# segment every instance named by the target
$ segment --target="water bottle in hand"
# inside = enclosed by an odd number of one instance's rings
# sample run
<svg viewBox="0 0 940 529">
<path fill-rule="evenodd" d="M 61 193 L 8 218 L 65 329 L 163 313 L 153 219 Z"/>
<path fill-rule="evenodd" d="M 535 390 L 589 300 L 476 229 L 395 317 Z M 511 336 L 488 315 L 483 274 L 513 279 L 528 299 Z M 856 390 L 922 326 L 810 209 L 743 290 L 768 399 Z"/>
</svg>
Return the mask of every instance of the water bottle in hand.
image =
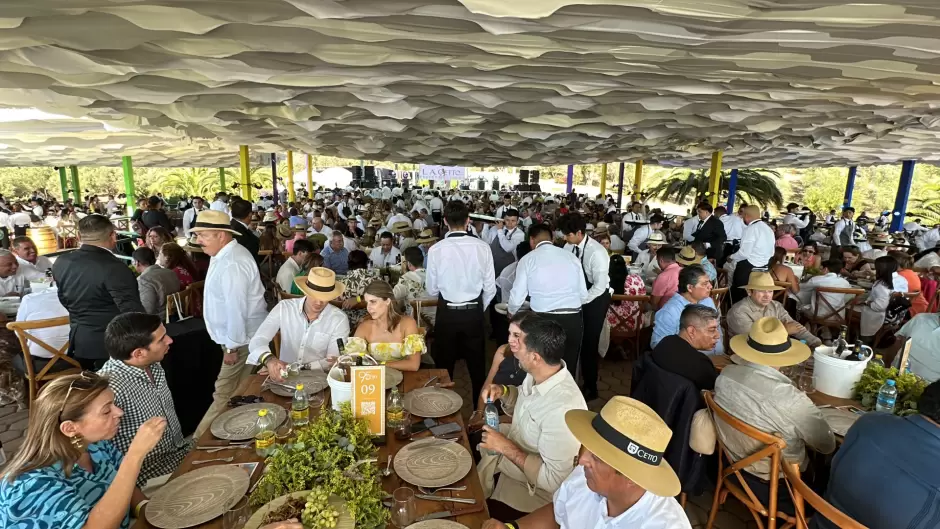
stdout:
<svg viewBox="0 0 940 529">
<path fill-rule="evenodd" d="M 484 411 L 484 416 L 486 424 L 495 431 L 499 431 L 499 415 L 496 407 L 491 398 L 487 398 L 486 405 Z M 483 453 L 490 455 L 496 455 L 496 452 L 484 448 Z"/>
<path fill-rule="evenodd" d="M 889 379 L 881 388 L 877 396 L 876 411 L 883 412 L 893 413 L 895 408 L 897 393 L 898 393 L 895 380 Z"/>
</svg>

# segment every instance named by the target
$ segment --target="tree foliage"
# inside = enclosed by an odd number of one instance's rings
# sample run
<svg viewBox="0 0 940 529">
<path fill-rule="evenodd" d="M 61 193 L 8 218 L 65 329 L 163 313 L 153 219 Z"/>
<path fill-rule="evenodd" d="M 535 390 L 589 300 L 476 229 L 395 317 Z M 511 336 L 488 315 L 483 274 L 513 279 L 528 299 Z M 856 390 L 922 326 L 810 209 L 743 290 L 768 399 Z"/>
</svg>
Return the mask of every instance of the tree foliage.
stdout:
<svg viewBox="0 0 940 529">
<path fill-rule="evenodd" d="M 766 169 L 740 169 L 738 173 L 737 187 L 735 195 L 737 203 L 745 202 L 759 205 L 763 208 L 773 206 L 780 210 L 783 204 L 783 196 L 779 188 L 780 175 L 777 171 Z M 709 189 L 709 178 L 708 171 L 704 169 L 690 172 L 685 169 L 673 171 L 674 172 L 647 190 L 651 197 L 683 204 L 687 204 L 701 200 L 705 197 Z M 730 185 L 730 171 L 722 171 L 719 192 L 725 197 Z"/>
</svg>

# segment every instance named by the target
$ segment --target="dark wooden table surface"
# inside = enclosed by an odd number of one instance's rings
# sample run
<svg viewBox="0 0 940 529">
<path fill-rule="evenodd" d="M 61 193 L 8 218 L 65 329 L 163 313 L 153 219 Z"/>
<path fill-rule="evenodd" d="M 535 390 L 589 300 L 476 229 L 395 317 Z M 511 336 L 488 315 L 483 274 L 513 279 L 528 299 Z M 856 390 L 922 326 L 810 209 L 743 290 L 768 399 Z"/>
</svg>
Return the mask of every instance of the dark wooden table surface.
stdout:
<svg viewBox="0 0 940 529">
<path fill-rule="evenodd" d="M 417 517 L 439 511 L 457 511 L 482 506 L 480 511 L 451 518 L 471 529 L 479 529 L 489 517 L 475 462 L 466 476 L 456 482 L 454 486 L 467 485 L 466 491 L 438 491 L 436 495 L 476 499 L 476 505 L 431 501 L 416 499 Z M 209 453 L 195 450 L 187 456 L 177 471 L 173 475 L 173 479 L 205 464 L 194 466 L 192 461 L 234 456 L 232 463 L 210 463 L 206 465 L 258 462 L 263 460 L 252 450 L 241 449 Z M 436 382 L 445 383 L 450 381 L 447 371 L 440 369 L 426 369 L 415 372 L 403 372 L 404 378 L 399 387 L 405 392 L 422 387 L 432 377 L 439 377 Z M 289 407 L 291 398 L 278 396 L 268 391 L 260 391 L 265 376 L 257 375 L 249 379 L 236 391 L 236 395 L 260 395 L 265 401 Z M 392 435 L 387 437 L 386 445 L 380 447 L 377 455 L 380 466 L 384 466 L 389 454 L 394 458 L 397 451 L 411 441 L 399 441 Z M 418 493 L 417 487 L 409 485 L 395 474 L 383 480 L 384 489 L 391 494 L 398 487 L 410 487 Z M 459 443 L 471 451 L 463 418 L 459 413 L 438 420 L 443 423 L 452 422 L 459 424 L 464 432 Z M 224 447 L 227 443 L 215 438 L 208 430 L 198 441 L 198 446 L 218 445 Z M 196 527 L 204 529 L 222 529 L 222 521 L 220 517 Z M 137 520 L 134 529 L 149 529 L 154 528 L 145 520 Z M 251 486 L 259 479 L 263 468 L 258 468 L 252 477 Z M 327 388 L 325 405 L 329 405 L 329 390 Z M 415 439 L 424 438 L 431 434 L 424 432 Z"/>
</svg>

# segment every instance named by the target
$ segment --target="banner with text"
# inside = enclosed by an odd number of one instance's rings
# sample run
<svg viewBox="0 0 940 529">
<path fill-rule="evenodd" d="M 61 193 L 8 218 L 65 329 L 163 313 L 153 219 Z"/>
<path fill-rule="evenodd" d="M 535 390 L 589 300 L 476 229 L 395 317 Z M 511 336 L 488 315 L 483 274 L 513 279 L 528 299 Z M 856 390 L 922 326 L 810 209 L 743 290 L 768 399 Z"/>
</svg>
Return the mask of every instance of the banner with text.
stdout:
<svg viewBox="0 0 940 529">
<path fill-rule="evenodd" d="M 463 181 L 468 178 L 466 167 L 431 165 L 419 165 L 419 178 L 423 180 L 454 180 Z"/>
</svg>

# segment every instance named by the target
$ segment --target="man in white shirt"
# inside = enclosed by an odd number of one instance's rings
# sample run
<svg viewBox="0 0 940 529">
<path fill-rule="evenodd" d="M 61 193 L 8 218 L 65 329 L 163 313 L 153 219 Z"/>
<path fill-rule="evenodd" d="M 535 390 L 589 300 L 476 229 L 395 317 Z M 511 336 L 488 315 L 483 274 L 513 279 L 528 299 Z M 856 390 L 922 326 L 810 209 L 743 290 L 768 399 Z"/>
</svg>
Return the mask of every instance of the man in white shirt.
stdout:
<svg viewBox="0 0 940 529">
<path fill-rule="evenodd" d="M 205 209 L 205 203 L 203 198 L 195 195 L 192 200 L 192 207 L 186 209 L 183 214 L 182 225 L 185 237 L 189 238 L 191 229 L 195 225 L 197 214 Z"/>
<path fill-rule="evenodd" d="M 226 213 L 228 215 L 230 215 L 229 206 L 228 204 L 229 200 L 229 195 L 225 192 L 219 192 L 216 196 L 214 201 L 210 205 L 209 209 Z"/>
<path fill-rule="evenodd" d="M 808 212 L 804 215 L 799 214 L 799 205 L 795 203 L 791 203 L 786 206 L 787 213 L 784 217 L 782 222 L 785 224 L 789 224 L 795 227 L 797 232 L 807 227 L 809 223 L 809 216 Z"/>
<path fill-rule="evenodd" d="M 844 207 L 842 214 L 842 218 L 835 223 L 832 234 L 832 246 L 855 246 L 854 236 L 855 228 L 855 224 L 852 220 L 855 213 L 855 209 L 851 207 Z"/>
<path fill-rule="evenodd" d="M 940 245 L 940 225 L 938 225 L 923 234 L 920 240 L 920 244 L 917 248 L 921 251 L 934 248 Z"/>
<path fill-rule="evenodd" d="M 0 296 L 22 296 L 30 284 L 25 275 L 18 273 L 19 267 L 16 255 L 8 250 L 0 250 Z"/>
<path fill-rule="evenodd" d="M 714 215 L 721 221 L 724 226 L 726 237 L 724 246 L 724 250 L 716 263 L 719 268 L 723 266 L 728 257 L 739 249 L 740 243 L 745 226 L 743 221 L 739 215 L 729 214 L 725 206 L 717 206 L 714 210 Z"/>
<path fill-rule="evenodd" d="M 650 219 L 649 224 L 639 225 L 633 232 L 627 247 L 632 253 L 634 260 L 640 252 L 647 249 L 646 242 L 654 231 L 660 231 L 665 220 L 662 216 L 654 215 Z M 613 239 L 612 246 L 613 248 Z"/>
<path fill-rule="evenodd" d="M 413 317 L 419 324 L 423 321 L 433 326 L 435 321 L 436 307 L 427 308 L 423 307 L 420 315 L 414 314 L 410 303 L 415 300 L 425 300 L 429 298 L 425 286 L 427 273 L 424 264 L 424 253 L 416 246 L 411 246 L 402 252 L 407 271 L 401 277 L 393 289 L 393 293 L 397 302 L 405 308 L 405 313 Z"/>
<path fill-rule="evenodd" d="M 433 197 L 430 199 L 429 204 L 430 210 L 434 223 L 440 225 L 443 219 L 442 212 L 444 207 L 444 203 L 440 196 L 439 192 L 435 190 L 433 193 Z"/>
<path fill-rule="evenodd" d="M 282 264 L 277 273 L 276 278 L 276 283 L 283 292 L 290 292 L 296 276 L 301 272 L 301 267 L 303 263 L 309 256 L 315 252 L 315 247 L 312 241 L 305 239 L 299 239 L 294 241 L 293 250 L 293 254 Z"/>
<path fill-rule="evenodd" d="M 318 215 L 312 218 L 311 224 L 307 231 L 308 236 L 318 234 L 322 234 L 329 240 L 331 237 L 333 230 L 329 227 L 324 224 L 322 217 Z"/>
<path fill-rule="evenodd" d="M 205 254 L 211 258 L 204 285 L 203 314 L 207 331 L 214 342 L 220 345 L 224 351 L 223 363 L 216 381 L 212 404 L 197 428 L 194 437 L 198 438 L 208 429 L 215 417 L 227 409 L 230 397 L 243 380 L 251 375 L 251 368 L 245 365 L 250 339 L 267 315 L 263 286 L 257 263 L 249 251 L 233 239 L 239 233 L 232 229 L 228 213 L 210 209 L 198 215 L 197 227 L 192 229 Z"/>
<path fill-rule="evenodd" d="M 396 208 L 394 214 L 390 216 L 387 222 L 385 227 L 390 231 L 396 223 L 403 222 L 407 223 L 410 228 L 412 225 L 411 219 L 406 215 L 404 209 L 400 208 Z"/>
<path fill-rule="evenodd" d="M 380 239 L 380 245 L 371 250 L 370 259 L 374 268 L 381 268 L 395 266 L 401 264 L 401 253 L 399 249 L 394 246 L 394 234 L 387 232 L 382 232 Z"/>
<path fill-rule="evenodd" d="M 934 272 L 936 268 L 940 268 L 940 244 L 936 245 L 933 250 L 924 255 L 914 263 L 914 268 L 927 270 Z"/>
<path fill-rule="evenodd" d="M 802 283 L 798 294 L 802 311 L 809 316 L 814 316 L 816 312 L 816 289 L 820 287 L 833 288 L 851 288 L 850 284 L 843 276 L 838 275 L 843 266 L 842 261 L 832 258 L 822 262 L 820 266 L 820 275 L 815 276 Z M 819 308 L 819 316 L 824 317 L 837 310 L 844 317 L 844 308 L 846 301 L 852 297 L 835 293 L 823 293 L 822 297 L 826 300 L 826 304 Z"/>
<path fill-rule="evenodd" d="M 478 470 L 485 497 L 502 503 L 518 511 L 529 513 L 551 502 L 553 494 L 573 470 L 580 444 L 565 424 L 565 413 L 571 409 L 586 410 L 587 406 L 575 380 L 563 362 L 564 331 L 558 324 L 535 315 L 530 315 L 517 324 L 524 337 L 513 355 L 526 375 L 520 386 L 489 385 L 483 392 L 484 401 L 501 400 L 504 410 L 512 410 L 510 424 L 502 423 L 498 430 L 485 426 L 480 447 L 482 455 Z M 501 475 L 494 490 L 495 474 Z"/>
<path fill-rule="evenodd" d="M 445 208 L 443 214 L 449 230 L 444 239 L 429 247 L 427 259 L 427 275 L 426 290 L 431 297 L 438 296 L 438 305 L 436 314 L 435 337 L 431 352 L 436 365 L 452 374 L 457 359 L 465 357 L 471 378 L 473 402 L 477 402 L 486 376 L 484 350 L 484 313 L 496 294 L 495 276 L 492 253 L 489 247 L 482 241 L 468 234 L 469 211 L 466 205 L 458 201 L 451 201 Z"/>
<path fill-rule="evenodd" d="M 572 213 L 560 218 L 559 223 L 567 244 L 564 246 L 564 250 L 574 254 L 581 264 L 587 290 L 587 294 L 582 300 L 583 334 L 580 350 L 580 357 L 583 380 L 583 390 L 586 400 L 590 401 L 598 398 L 597 380 L 599 340 L 605 323 L 612 292 L 610 287 L 609 268 L 610 259 L 606 250 L 598 241 L 585 235 L 585 218 L 579 213 Z"/>
<path fill-rule="evenodd" d="M 498 276 L 505 267 L 516 261 L 516 246 L 525 240 L 523 229 L 519 227 L 519 212 L 515 209 L 510 207 L 503 210 L 501 218 L 494 226 L 488 226 L 488 230 L 482 237 L 484 241 L 488 242 L 493 253 L 494 267 L 495 272 Z"/>
<path fill-rule="evenodd" d="M 747 297 L 747 293 L 743 288 L 748 282 L 751 273 L 755 268 L 766 269 L 774 252 L 776 239 L 773 229 L 761 220 L 761 212 L 757 206 L 746 206 L 742 210 L 746 227 L 743 234 L 739 250 L 728 258 L 734 268 L 730 293 L 733 304 Z"/>
<path fill-rule="evenodd" d="M 415 232 L 419 232 L 424 230 L 428 228 L 428 222 L 427 218 L 428 214 L 428 210 L 425 208 L 419 209 L 419 217 L 413 221 L 413 228 Z"/>
<path fill-rule="evenodd" d="M 698 226 L 699 220 L 700 220 L 697 215 L 692 215 L 683 222 L 683 241 L 690 242 L 694 241 L 694 234 Z"/>
<path fill-rule="evenodd" d="M 45 278 L 52 267 L 52 263 L 50 259 L 44 256 L 39 256 L 35 245 L 31 238 L 27 237 L 18 237 L 12 240 L 11 248 L 16 257 L 18 265 L 18 274 L 23 276 L 30 281 Z"/>
<path fill-rule="evenodd" d="M 583 332 L 582 305 L 588 297 L 584 274 L 580 259 L 572 251 L 556 247 L 552 244 L 553 236 L 550 228 L 543 223 L 529 229 L 529 241 L 533 250 L 520 260 L 516 270 L 516 276 L 508 304 L 508 312 L 510 317 L 519 311 L 526 297 L 530 298 L 531 310 L 559 324 L 565 330 L 566 338 L 564 359 L 570 371 L 577 368 Z"/>
<path fill-rule="evenodd" d="M 501 219 L 504 215 L 506 211 L 510 209 L 516 209 L 511 207 L 511 201 L 512 195 L 507 193 L 503 197 L 503 203 L 496 209 L 495 216 Z"/>
<path fill-rule="evenodd" d="M 516 521 L 504 523 L 492 519 L 485 522 L 482 529 L 692 529 L 688 517 L 675 498 L 680 493 L 681 485 L 674 471 L 665 460 L 663 455 L 672 436 L 672 432 L 655 411 L 639 401 L 623 396 L 614 396 L 598 414 L 582 410 L 568 410 L 564 416 L 567 427 L 583 447 L 578 458 L 578 465 L 554 494 L 552 502 Z"/>
<path fill-rule="evenodd" d="M 636 201 L 631 204 L 630 210 L 624 213 L 623 218 L 624 226 L 624 230 L 630 230 L 629 224 L 632 222 L 635 223 L 644 223 L 647 219 L 646 215 L 643 213 L 644 205 L 641 201 Z"/>
<path fill-rule="evenodd" d="M 55 286 L 41 291 L 24 296 L 17 311 L 16 321 L 20 322 L 41 320 L 69 316 L 68 312 L 58 299 L 58 291 Z M 30 330 L 30 334 L 50 346 L 60 350 L 68 343 L 70 326 L 67 322 L 66 324 L 54 327 Z M 34 372 L 39 372 L 53 356 L 52 352 L 33 341 L 29 341 L 29 350 L 33 360 Z M 26 373 L 23 355 L 16 355 L 13 359 L 13 365 L 22 373 Z M 58 364 L 63 367 L 71 367 L 63 361 Z"/>
<path fill-rule="evenodd" d="M 279 302 L 266 317 L 249 343 L 249 352 L 247 363 L 251 365 L 264 365 L 268 370 L 269 376 L 278 382 L 282 382 L 289 364 L 298 363 L 309 369 L 318 369 L 325 372 L 334 364 L 339 354 L 337 340 L 348 338 L 350 333 L 349 321 L 343 310 L 329 303 L 344 293 L 344 283 L 336 281 L 335 273 L 330 269 L 318 267 L 312 269 L 307 276 L 296 278 L 295 283 L 304 294 L 303 298 L 286 299 Z M 281 337 L 278 357 L 270 351 L 270 343 L 279 332 Z"/>
<path fill-rule="evenodd" d="M 31 218 L 29 214 L 25 212 L 22 205 L 17 203 L 13 205 L 12 209 L 13 213 L 9 219 L 9 229 L 13 236 L 25 236 L 31 224 Z"/>
<path fill-rule="evenodd" d="M 113 214 L 117 211 L 119 207 L 117 202 L 114 196 L 109 194 L 108 197 L 108 201 L 106 204 L 106 212 L 109 216 Z"/>
</svg>

